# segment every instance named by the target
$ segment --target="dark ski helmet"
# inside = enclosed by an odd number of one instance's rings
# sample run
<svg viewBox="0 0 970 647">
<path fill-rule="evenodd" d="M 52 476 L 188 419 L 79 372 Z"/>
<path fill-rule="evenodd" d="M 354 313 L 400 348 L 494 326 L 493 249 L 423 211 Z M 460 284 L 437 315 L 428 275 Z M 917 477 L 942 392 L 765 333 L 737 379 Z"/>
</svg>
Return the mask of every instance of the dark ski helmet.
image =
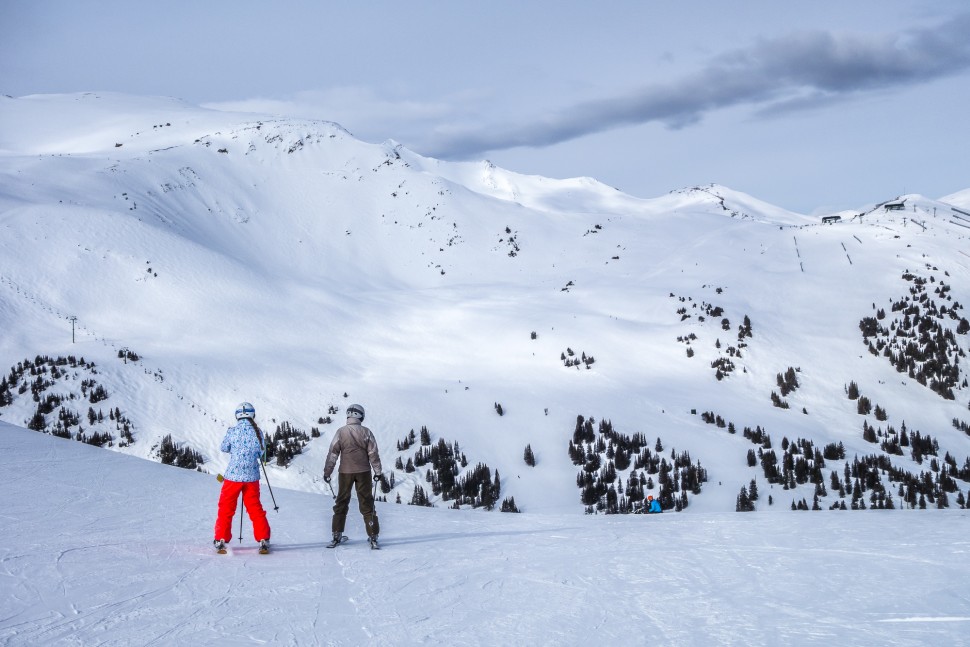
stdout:
<svg viewBox="0 0 970 647">
<path fill-rule="evenodd" d="M 346 412 L 348 418 L 356 418 L 362 422 L 364 420 L 365 414 L 363 406 L 358 404 L 353 404 L 348 407 Z"/>
<path fill-rule="evenodd" d="M 236 407 L 235 414 L 236 419 L 239 420 L 245 418 L 253 420 L 255 416 L 255 408 L 250 402 L 243 402 Z"/>
</svg>

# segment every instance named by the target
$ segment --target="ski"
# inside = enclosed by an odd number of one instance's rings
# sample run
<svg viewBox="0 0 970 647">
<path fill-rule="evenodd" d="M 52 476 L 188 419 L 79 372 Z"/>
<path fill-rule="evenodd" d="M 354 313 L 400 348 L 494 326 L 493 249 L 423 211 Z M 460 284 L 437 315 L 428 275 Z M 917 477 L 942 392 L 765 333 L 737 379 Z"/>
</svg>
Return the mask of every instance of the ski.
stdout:
<svg viewBox="0 0 970 647">
<path fill-rule="evenodd" d="M 347 542 L 349 539 L 349 537 L 345 535 L 341 535 L 339 539 L 335 537 L 328 545 L 327 543 L 327 548 L 334 548 L 338 545 Z"/>
</svg>

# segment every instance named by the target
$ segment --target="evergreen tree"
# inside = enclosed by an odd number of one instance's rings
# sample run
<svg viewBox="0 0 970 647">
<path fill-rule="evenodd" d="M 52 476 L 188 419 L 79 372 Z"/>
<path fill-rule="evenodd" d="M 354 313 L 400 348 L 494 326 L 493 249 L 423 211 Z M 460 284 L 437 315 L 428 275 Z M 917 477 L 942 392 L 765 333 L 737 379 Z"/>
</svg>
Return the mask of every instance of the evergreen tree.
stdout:
<svg viewBox="0 0 970 647">
<path fill-rule="evenodd" d="M 527 445 L 524 451 L 524 460 L 526 464 L 532 467 L 536 465 L 535 457 L 530 444 Z"/>
<path fill-rule="evenodd" d="M 858 386 L 854 381 L 851 381 L 847 388 L 847 395 L 850 400 L 855 400 L 859 398 L 860 394 Z"/>
</svg>

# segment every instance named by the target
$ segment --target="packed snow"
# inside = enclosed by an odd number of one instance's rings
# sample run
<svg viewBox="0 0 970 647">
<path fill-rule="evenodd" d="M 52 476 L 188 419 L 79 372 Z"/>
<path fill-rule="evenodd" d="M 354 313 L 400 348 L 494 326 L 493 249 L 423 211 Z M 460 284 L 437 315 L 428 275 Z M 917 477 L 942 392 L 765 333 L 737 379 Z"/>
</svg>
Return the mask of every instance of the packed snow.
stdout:
<svg viewBox="0 0 970 647">
<path fill-rule="evenodd" d="M 5 476 L 4 541 L 0 547 L 0 643 L 11 645 L 192 645 L 412 645 L 584 644 L 739 645 L 964 645 L 970 620 L 965 594 L 970 571 L 965 513 L 867 511 L 863 513 L 760 515 L 727 513 L 597 516 L 570 514 L 500 514 L 377 504 L 383 530 L 382 550 L 369 550 L 359 515 L 348 517 L 349 543 L 327 550 L 331 496 L 273 488 L 280 510 L 269 513 L 273 531 L 271 555 L 258 555 L 247 518 L 228 555 L 216 555 L 209 544 L 219 487 L 214 477 L 151 462 L 0 424 L 0 465 Z"/>
</svg>

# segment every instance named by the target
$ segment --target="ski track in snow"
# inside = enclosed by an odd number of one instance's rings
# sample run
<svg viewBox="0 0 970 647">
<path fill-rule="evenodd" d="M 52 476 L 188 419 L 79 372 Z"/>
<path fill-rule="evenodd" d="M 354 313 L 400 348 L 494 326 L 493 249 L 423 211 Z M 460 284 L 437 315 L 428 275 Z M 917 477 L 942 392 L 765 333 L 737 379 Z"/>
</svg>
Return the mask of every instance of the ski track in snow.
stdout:
<svg viewBox="0 0 970 647">
<path fill-rule="evenodd" d="M 0 470 L 10 476 L 5 540 L 0 555 L 0 645 L 407 645 L 430 644 L 483 645 L 520 643 L 541 645 L 628 644 L 689 645 L 897 645 L 966 644 L 968 580 L 966 512 L 941 513 L 929 529 L 918 514 L 868 512 L 859 514 L 792 513 L 787 532 L 752 515 L 734 513 L 597 518 L 574 515 L 512 515 L 379 504 L 384 534 L 382 551 L 369 550 L 359 516 L 348 516 L 349 543 L 327 550 L 331 497 L 280 490 L 280 514 L 270 514 L 274 548 L 269 556 L 258 555 L 247 519 L 241 543 L 234 537 L 229 555 L 216 555 L 209 544 L 219 486 L 209 477 L 0 424 Z M 46 461 L 19 461 L 23 455 L 46 456 Z"/>
</svg>

